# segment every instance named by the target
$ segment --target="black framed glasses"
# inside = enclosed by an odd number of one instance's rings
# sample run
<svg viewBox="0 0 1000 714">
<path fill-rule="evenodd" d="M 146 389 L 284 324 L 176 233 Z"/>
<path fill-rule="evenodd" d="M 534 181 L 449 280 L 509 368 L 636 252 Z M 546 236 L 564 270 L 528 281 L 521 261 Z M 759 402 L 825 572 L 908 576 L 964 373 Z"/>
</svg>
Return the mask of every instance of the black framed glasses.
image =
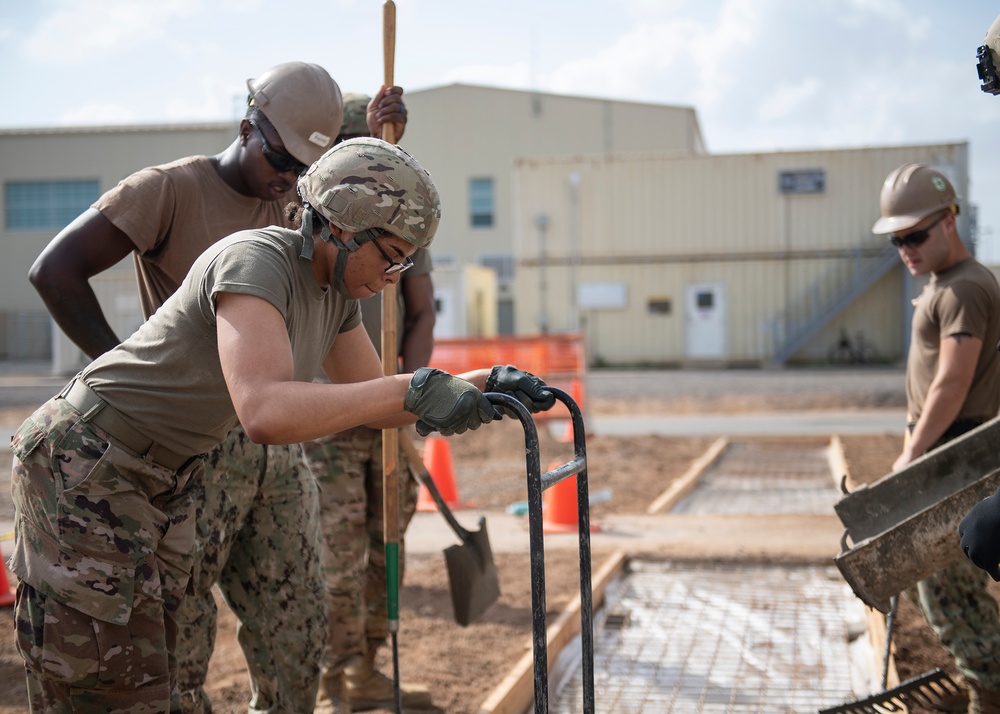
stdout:
<svg viewBox="0 0 1000 714">
<path fill-rule="evenodd" d="M 376 247 L 388 264 L 384 271 L 385 274 L 394 274 L 403 272 L 413 266 L 413 260 L 409 257 L 405 257 L 402 262 L 396 262 L 392 258 L 382 247 L 378 241 L 378 237 L 384 232 L 374 228 L 357 233 L 366 238 L 372 242 Z"/>
<path fill-rule="evenodd" d="M 923 244 L 929 237 L 931 230 L 939 224 L 949 213 L 943 213 L 939 218 L 926 228 L 921 230 L 912 232 L 902 237 L 895 234 L 890 234 L 889 239 L 890 244 L 896 248 L 916 248 Z"/>
<path fill-rule="evenodd" d="M 249 124 L 259 133 L 262 140 L 262 152 L 265 158 L 272 167 L 280 173 L 293 172 L 300 177 L 308 170 L 308 166 L 300 162 L 293 157 L 285 153 L 275 150 L 269 143 L 260 127 L 252 120 L 252 119 L 248 119 Z"/>
</svg>

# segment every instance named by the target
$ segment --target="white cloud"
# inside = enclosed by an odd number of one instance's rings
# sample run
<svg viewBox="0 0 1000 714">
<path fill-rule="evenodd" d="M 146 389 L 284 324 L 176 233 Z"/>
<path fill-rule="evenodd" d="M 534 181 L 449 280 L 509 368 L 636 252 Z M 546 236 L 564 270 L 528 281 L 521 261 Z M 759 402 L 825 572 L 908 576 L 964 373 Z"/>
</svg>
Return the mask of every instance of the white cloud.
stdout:
<svg viewBox="0 0 1000 714">
<path fill-rule="evenodd" d="M 94 101 L 71 107 L 62 112 L 57 120 L 57 124 L 69 126 L 84 125 L 115 125 L 136 123 L 137 119 L 135 114 L 131 107 L 109 102 Z"/>
<path fill-rule="evenodd" d="M 762 99 L 757 112 L 757 118 L 764 122 L 784 118 L 803 105 L 808 100 L 817 96 L 820 91 L 820 82 L 816 77 L 811 77 L 793 85 L 784 84 L 777 87 Z"/>
<path fill-rule="evenodd" d="M 153 40 L 164 36 L 171 20 L 192 16 L 199 8 L 199 0 L 158 0 L 154 2 L 136 2 L 129 0 L 79 0 L 60 4 L 62 9 L 46 17 L 23 42 L 28 59 L 43 64 L 65 64 L 91 62 L 147 45 Z"/>
</svg>

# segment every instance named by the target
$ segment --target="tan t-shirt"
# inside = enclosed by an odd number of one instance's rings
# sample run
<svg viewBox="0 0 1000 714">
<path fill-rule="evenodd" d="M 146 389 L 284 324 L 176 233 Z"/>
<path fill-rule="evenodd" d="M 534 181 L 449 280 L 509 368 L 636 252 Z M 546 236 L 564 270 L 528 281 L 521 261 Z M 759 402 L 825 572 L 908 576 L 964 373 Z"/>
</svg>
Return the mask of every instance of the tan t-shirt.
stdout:
<svg viewBox="0 0 1000 714">
<path fill-rule="evenodd" d="M 300 232 L 278 228 L 239 232 L 215 244 L 196 261 L 179 289 L 128 339 L 90 364 L 81 374 L 84 381 L 146 436 L 178 454 L 192 455 L 211 451 L 238 421 L 222 372 L 218 350 L 214 297 L 221 292 L 259 296 L 275 307 L 285 319 L 293 355 L 295 380 L 309 382 L 320 368 L 337 334 L 355 327 L 361 322 L 357 301 L 344 298 L 334 290 L 321 288 L 314 277 L 310 261 L 312 242 L 305 243 Z"/>
<path fill-rule="evenodd" d="M 911 420 L 916 421 L 922 412 L 929 388 L 937 372 L 941 339 L 958 334 L 967 334 L 981 339 L 983 343 L 969 392 L 957 419 L 988 419 L 996 416 L 1000 407 L 1000 355 L 996 349 L 1000 337 L 1000 289 L 993 274 L 976 260 L 969 258 L 932 277 L 917 300 L 912 322 L 912 332 L 906 374 L 908 413 Z"/>
<path fill-rule="evenodd" d="M 125 178 L 113 189 L 101 196 L 93 206 L 128 236 L 135 246 L 134 259 L 143 314 L 147 318 L 174 293 L 199 255 L 215 242 L 240 230 L 287 224 L 284 214 L 285 201 L 264 201 L 238 193 L 223 181 L 207 157 L 193 156 L 162 165 L 141 170 Z"/>
</svg>

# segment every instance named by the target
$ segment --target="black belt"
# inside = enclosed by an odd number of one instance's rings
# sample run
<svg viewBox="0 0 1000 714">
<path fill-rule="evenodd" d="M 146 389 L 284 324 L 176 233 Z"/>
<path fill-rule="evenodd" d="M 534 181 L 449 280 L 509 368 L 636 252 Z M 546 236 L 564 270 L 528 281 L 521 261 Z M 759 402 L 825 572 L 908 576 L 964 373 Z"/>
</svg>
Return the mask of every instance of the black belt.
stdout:
<svg viewBox="0 0 1000 714">
<path fill-rule="evenodd" d="M 929 447 L 929 450 L 948 442 L 977 427 L 990 420 L 987 418 L 962 418 L 954 421 L 931 447 Z M 911 433 L 917 424 L 913 422 L 907 424 L 908 429 Z"/>
<path fill-rule="evenodd" d="M 83 415 L 83 419 L 102 429 L 111 437 L 146 460 L 173 471 L 178 471 L 194 457 L 177 454 L 150 439 L 137 430 L 93 391 L 78 377 L 60 395 Z"/>
</svg>

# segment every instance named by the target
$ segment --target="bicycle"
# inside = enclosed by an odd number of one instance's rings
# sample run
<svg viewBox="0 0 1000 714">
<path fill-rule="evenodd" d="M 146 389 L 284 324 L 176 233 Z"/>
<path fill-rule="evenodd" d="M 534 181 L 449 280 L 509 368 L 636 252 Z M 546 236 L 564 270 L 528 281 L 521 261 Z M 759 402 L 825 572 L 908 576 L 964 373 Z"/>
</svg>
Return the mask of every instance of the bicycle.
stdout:
<svg viewBox="0 0 1000 714">
<path fill-rule="evenodd" d="M 834 364 L 864 364 L 876 361 L 877 354 L 873 346 L 865 338 L 862 331 L 858 330 L 856 339 L 852 340 L 846 329 L 841 328 L 838 340 L 829 349 L 827 353 L 828 361 Z"/>
</svg>

